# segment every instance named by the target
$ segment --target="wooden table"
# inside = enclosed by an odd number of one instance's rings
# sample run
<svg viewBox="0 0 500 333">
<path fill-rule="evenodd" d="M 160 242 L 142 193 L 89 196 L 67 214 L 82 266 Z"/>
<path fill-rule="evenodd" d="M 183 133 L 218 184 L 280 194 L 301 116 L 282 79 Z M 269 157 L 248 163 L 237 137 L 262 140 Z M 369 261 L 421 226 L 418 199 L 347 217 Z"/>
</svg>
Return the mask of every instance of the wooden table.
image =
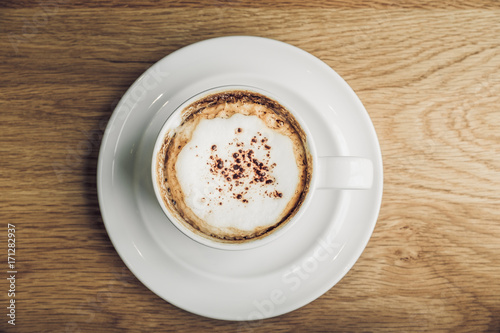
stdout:
<svg viewBox="0 0 500 333">
<path fill-rule="evenodd" d="M 282 0 L 266 1 L 219 0 L 165 1 L 70 0 L 36 1 L 3 0 L 0 4 L 0 98 L 1 114 L 0 201 L 2 261 L 0 299 L 1 317 L 0 332 L 115 332 L 203 331 L 234 332 L 337 331 L 341 332 L 500 331 L 500 2 L 491 0 L 405 1 Z M 378 134 L 383 155 L 385 179 L 383 202 L 378 222 L 367 248 L 351 270 L 336 286 L 311 304 L 286 315 L 254 323 L 227 322 L 203 318 L 179 309 L 159 298 L 145 287 L 127 269 L 110 242 L 101 219 L 96 192 L 96 162 L 103 130 L 118 100 L 141 73 L 164 56 L 193 42 L 225 35 L 256 35 L 280 40 L 302 48 L 326 62 L 352 86 L 368 110 Z M 8 325 L 7 240 L 8 223 L 15 225 L 16 253 L 16 326 Z"/>
</svg>

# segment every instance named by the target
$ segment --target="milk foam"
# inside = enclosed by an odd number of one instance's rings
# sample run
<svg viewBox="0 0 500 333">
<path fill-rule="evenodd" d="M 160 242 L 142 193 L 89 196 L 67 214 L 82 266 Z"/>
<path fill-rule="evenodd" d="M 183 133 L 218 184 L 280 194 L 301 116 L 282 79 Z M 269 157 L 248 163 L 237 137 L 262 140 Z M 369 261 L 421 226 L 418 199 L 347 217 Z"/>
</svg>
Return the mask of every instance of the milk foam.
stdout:
<svg viewBox="0 0 500 333">
<path fill-rule="evenodd" d="M 190 140 L 179 153 L 175 167 L 178 181 L 185 197 L 185 203 L 200 219 L 217 228 L 250 231 L 260 227 L 272 226 L 279 221 L 288 203 L 293 197 L 299 183 L 300 177 L 292 142 L 290 138 L 271 129 L 257 116 L 249 115 L 235 114 L 228 118 L 202 119 L 194 131 Z"/>
</svg>

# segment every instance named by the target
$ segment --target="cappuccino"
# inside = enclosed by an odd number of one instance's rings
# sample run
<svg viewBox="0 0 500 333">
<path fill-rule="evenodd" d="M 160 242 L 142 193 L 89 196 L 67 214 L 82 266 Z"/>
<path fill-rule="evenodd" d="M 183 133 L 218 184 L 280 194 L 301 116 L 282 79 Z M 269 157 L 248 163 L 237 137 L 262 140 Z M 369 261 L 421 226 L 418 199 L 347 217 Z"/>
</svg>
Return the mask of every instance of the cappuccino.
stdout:
<svg viewBox="0 0 500 333">
<path fill-rule="evenodd" d="M 241 243 L 265 237 L 286 224 L 298 211 L 308 192 L 312 173 L 312 158 L 307 146 L 306 135 L 293 115 L 283 106 L 267 96 L 246 90 L 232 90 L 209 95 L 194 102 L 182 110 L 182 121 L 178 127 L 168 131 L 156 158 L 157 167 L 156 180 L 165 206 L 186 228 L 206 238 L 225 243 Z"/>
</svg>

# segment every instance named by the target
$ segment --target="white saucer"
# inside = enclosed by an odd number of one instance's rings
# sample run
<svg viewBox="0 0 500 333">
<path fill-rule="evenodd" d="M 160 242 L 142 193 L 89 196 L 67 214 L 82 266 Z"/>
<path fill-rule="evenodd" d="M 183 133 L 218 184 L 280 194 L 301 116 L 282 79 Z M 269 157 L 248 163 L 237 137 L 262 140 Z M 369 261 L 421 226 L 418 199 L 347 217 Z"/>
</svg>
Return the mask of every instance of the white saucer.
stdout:
<svg viewBox="0 0 500 333">
<path fill-rule="evenodd" d="M 223 37 L 200 42 L 181 49 L 164 58 L 147 70 L 127 91 L 111 117 L 102 142 L 98 166 L 98 190 L 101 213 L 111 241 L 128 268 L 151 290 L 165 300 L 185 310 L 207 317 L 228 320 L 252 320 L 277 316 L 299 308 L 319 297 L 337 283 L 355 263 L 364 249 L 374 229 L 381 203 L 383 179 L 381 153 L 376 134 L 367 112 L 355 94 L 340 76 L 320 60 L 300 49 L 278 41 L 254 37 Z M 361 156 L 371 159 L 374 165 L 374 184 L 371 190 L 316 190 L 311 203 L 299 221 L 279 239 L 256 249 L 237 251 L 223 251 L 207 247 L 189 239 L 169 222 L 155 198 L 150 175 L 153 145 L 162 125 L 175 108 L 190 97 L 203 90 L 221 85 L 246 85 L 259 87 L 285 99 L 300 115 L 311 131 L 319 155 Z"/>
</svg>

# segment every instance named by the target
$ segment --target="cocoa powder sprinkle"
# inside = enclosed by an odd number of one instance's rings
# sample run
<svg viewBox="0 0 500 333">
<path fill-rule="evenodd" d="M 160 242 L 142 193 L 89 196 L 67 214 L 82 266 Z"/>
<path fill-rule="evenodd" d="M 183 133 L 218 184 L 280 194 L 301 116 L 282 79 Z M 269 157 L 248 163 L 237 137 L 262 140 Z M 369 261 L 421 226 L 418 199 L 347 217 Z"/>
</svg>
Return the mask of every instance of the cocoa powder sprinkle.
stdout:
<svg viewBox="0 0 500 333">
<path fill-rule="evenodd" d="M 245 147 L 249 142 L 258 152 L 266 154 L 260 158 L 256 156 L 253 149 L 245 149 L 237 148 L 237 150 L 232 152 L 228 152 L 228 159 L 223 159 L 217 153 L 217 145 L 211 145 L 211 153 L 207 165 L 210 171 L 215 178 L 218 174 L 226 183 L 216 189 L 219 193 L 227 192 L 231 193 L 234 198 L 239 200 L 243 199 L 244 203 L 249 201 L 243 198 L 244 194 L 248 193 L 250 185 L 264 189 L 268 188 L 269 192 L 265 190 L 265 195 L 274 198 L 279 198 L 283 195 L 274 189 L 269 189 L 268 186 L 277 182 L 272 175 L 272 169 L 277 165 L 274 163 L 270 166 L 270 152 L 271 146 L 267 144 L 268 139 L 260 133 L 256 133 L 262 137 L 257 140 L 257 136 L 255 136 L 245 143 L 235 138 L 229 145 L 233 144 L 237 147 Z M 215 201 L 213 204 L 217 205 L 220 201 Z M 240 189 L 239 193 L 235 193 L 238 189 Z M 238 127 L 234 130 L 238 131 Z"/>
</svg>

